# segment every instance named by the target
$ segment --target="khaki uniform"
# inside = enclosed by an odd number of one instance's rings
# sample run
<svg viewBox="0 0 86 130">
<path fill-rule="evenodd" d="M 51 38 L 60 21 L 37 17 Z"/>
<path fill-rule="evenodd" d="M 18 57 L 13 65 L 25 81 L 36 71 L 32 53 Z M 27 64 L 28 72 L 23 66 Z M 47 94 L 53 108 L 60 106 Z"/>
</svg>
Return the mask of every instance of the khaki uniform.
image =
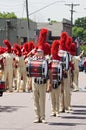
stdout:
<svg viewBox="0 0 86 130">
<path fill-rule="evenodd" d="M 34 107 L 36 120 L 41 120 L 45 119 L 45 106 L 46 92 L 46 85 L 48 84 L 44 83 L 46 84 L 39 84 L 34 82 L 34 78 L 32 78 L 32 87 L 34 102 Z M 39 78 L 36 79 L 41 80 Z"/>
<path fill-rule="evenodd" d="M 60 89 L 61 85 L 59 85 L 56 89 L 52 88 L 52 89 L 50 93 L 51 93 L 51 106 L 52 114 L 51 115 L 55 116 L 59 116 L 59 103 Z"/>
<path fill-rule="evenodd" d="M 19 91 L 21 83 L 21 79 L 23 76 L 23 91 L 25 91 L 26 87 L 26 82 L 27 78 L 26 71 L 26 67 L 25 62 L 23 56 L 19 56 L 21 57 L 16 57 L 17 65 L 17 91 Z"/>
<path fill-rule="evenodd" d="M 59 111 L 62 112 L 62 111 L 69 112 L 71 105 L 71 92 L 70 88 L 71 84 L 71 80 L 70 77 L 71 79 L 70 74 L 71 76 L 70 72 L 70 68 L 67 72 L 66 70 L 67 78 L 63 78 L 62 89 L 61 93 L 60 94 L 60 106 Z"/>
<path fill-rule="evenodd" d="M 73 82 L 73 87 L 75 91 L 78 90 L 78 81 L 79 73 L 79 69 L 78 64 L 80 60 L 80 57 L 78 56 L 73 56 L 73 59 L 72 59 L 74 66 L 73 75 L 74 73 Z"/>
<path fill-rule="evenodd" d="M 4 53 L 3 56 L 5 57 L 4 62 L 4 76 L 6 84 L 6 88 L 7 86 L 9 90 L 11 93 L 13 90 L 12 86 L 13 82 L 13 61 L 14 55 L 11 53 Z"/>
</svg>

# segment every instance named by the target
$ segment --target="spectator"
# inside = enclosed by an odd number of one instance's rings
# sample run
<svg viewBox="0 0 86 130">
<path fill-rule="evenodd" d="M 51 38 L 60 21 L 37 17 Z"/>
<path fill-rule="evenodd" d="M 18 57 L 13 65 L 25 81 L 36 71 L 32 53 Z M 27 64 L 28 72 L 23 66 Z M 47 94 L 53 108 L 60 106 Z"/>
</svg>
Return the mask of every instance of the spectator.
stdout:
<svg viewBox="0 0 86 130">
<path fill-rule="evenodd" d="M 86 74 L 86 57 L 84 60 L 84 71 Z"/>
</svg>

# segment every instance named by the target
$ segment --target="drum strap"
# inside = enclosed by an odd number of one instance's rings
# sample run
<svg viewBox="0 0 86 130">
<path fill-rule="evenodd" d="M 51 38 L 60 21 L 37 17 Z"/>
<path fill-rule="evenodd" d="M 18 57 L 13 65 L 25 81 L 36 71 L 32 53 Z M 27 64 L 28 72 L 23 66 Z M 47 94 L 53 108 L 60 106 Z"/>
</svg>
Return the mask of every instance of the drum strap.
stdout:
<svg viewBox="0 0 86 130">
<path fill-rule="evenodd" d="M 53 81 L 52 84 L 53 89 L 54 89 L 58 88 L 61 83 L 61 81 Z"/>
<path fill-rule="evenodd" d="M 34 82 L 38 84 L 45 84 L 47 82 L 45 78 L 42 79 L 34 78 Z"/>
</svg>

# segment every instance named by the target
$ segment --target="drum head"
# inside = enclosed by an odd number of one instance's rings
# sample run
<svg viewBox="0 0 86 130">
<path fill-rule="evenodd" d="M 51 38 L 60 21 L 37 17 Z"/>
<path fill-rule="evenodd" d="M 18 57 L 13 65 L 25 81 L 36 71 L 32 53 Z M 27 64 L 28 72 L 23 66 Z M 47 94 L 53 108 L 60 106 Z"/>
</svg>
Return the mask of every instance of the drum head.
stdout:
<svg viewBox="0 0 86 130">
<path fill-rule="evenodd" d="M 65 57 L 66 55 L 66 51 L 62 50 L 59 50 L 58 54 L 60 58 L 61 57 Z"/>
</svg>

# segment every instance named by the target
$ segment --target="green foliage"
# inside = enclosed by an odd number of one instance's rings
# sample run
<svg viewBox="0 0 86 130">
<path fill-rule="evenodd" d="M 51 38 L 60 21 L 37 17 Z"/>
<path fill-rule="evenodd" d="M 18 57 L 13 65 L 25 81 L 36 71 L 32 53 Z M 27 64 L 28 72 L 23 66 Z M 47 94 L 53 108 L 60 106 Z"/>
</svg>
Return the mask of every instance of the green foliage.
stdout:
<svg viewBox="0 0 86 130">
<path fill-rule="evenodd" d="M 23 20 L 27 20 L 27 18 L 20 18 Z M 30 22 L 33 22 L 33 20 L 29 19 Z"/>
<path fill-rule="evenodd" d="M 57 21 L 55 20 L 51 20 L 51 23 L 57 23 Z"/>
<path fill-rule="evenodd" d="M 86 41 L 86 28 L 83 32 L 83 40 Z"/>
<path fill-rule="evenodd" d="M 77 37 L 82 38 L 83 36 L 84 29 L 81 27 L 75 27 L 77 26 L 73 27 L 73 37 Z"/>
<path fill-rule="evenodd" d="M 81 45 L 83 46 L 80 46 L 81 51 L 84 50 L 84 52 L 83 56 L 85 56 L 86 58 L 86 45 Z"/>
<path fill-rule="evenodd" d="M 74 38 L 78 37 L 84 41 L 85 43 L 86 41 L 86 17 L 81 17 L 83 18 L 77 18 L 79 19 L 75 20 L 75 23 L 73 29 L 73 36 Z"/>
<path fill-rule="evenodd" d="M 17 17 L 14 12 L 8 13 L 10 12 L 5 12 L 1 13 L 0 11 L 0 18 L 17 18 Z"/>
<path fill-rule="evenodd" d="M 75 26 L 84 28 L 85 30 L 86 28 L 86 17 L 81 17 L 83 18 L 78 18 L 75 22 Z"/>
</svg>

